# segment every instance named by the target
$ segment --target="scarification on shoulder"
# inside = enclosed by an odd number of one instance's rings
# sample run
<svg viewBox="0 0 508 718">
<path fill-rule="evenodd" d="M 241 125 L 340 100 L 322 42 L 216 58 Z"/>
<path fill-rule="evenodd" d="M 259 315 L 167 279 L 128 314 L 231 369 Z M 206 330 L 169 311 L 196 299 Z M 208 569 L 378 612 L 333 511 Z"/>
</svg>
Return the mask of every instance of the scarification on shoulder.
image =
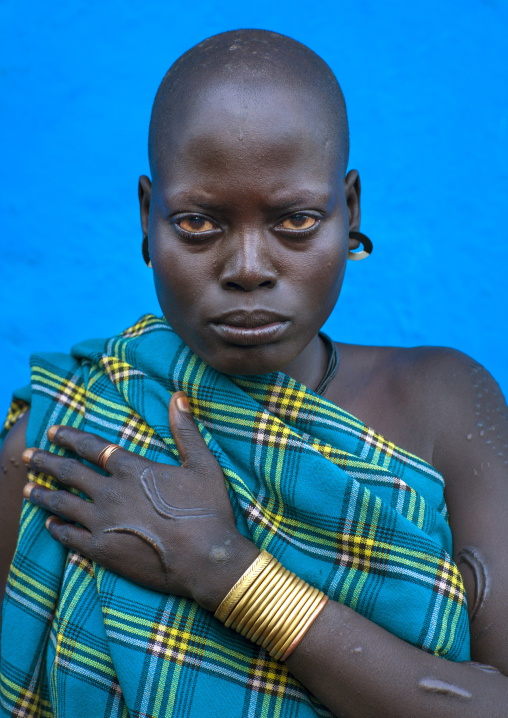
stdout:
<svg viewBox="0 0 508 718">
<path fill-rule="evenodd" d="M 489 447 L 493 454 L 504 460 L 504 464 L 508 466 L 508 441 L 506 429 L 503 435 L 503 431 L 508 425 L 508 408 L 499 386 L 492 376 L 480 364 L 470 359 L 470 374 L 472 378 L 475 397 L 474 411 L 476 422 L 476 429 L 484 444 Z"/>
</svg>

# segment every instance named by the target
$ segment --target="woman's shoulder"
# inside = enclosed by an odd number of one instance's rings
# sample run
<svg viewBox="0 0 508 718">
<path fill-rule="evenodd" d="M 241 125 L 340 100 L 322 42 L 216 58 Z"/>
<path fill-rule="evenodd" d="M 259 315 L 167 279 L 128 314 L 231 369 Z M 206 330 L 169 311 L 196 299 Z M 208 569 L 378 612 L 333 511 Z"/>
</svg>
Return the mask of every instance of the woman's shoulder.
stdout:
<svg viewBox="0 0 508 718">
<path fill-rule="evenodd" d="M 23 452 L 27 447 L 26 431 L 30 413 L 28 409 L 16 422 L 9 430 L 4 439 L 0 449 L 0 464 L 1 470 L 0 491 L 0 495 L 6 500 L 7 495 L 18 494 L 20 490 L 26 482 L 27 474 L 25 465 L 22 460 L 21 456 Z"/>
<path fill-rule="evenodd" d="M 376 388 L 394 392 L 400 396 L 404 395 L 413 400 L 419 398 L 432 402 L 434 410 L 438 411 L 441 405 L 467 405 L 480 409 L 475 404 L 504 399 L 500 387 L 490 373 L 476 360 L 459 350 L 447 347 L 420 346 L 416 347 L 368 346 L 337 343 L 345 374 L 354 383 L 371 389 Z"/>
<path fill-rule="evenodd" d="M 3 596 L 9 568 L 16 545 L 23 497 L 23 488 L 27 479 L 26 467 L 22 460 L 21 455 L 26 446 L 26 429 L 30 412 L 26 412 L 10 429 L 3 442 L 0 452 L 0 464 L 1 468 L 0 485 L 0 601 Z"/>
<path fill-rule="evenodd" d="M 494 433 L 498 446 L 497 430 L 490 428 L 503 421 L 508 424 L 506 404 L 498 384 L 484 367 L 468 355 L 449 347 L 381 347 L 344 344 L 337 344 L 341 359 L 339 372 L 329 395 L 330 399 L 355 415 L 386 438 L 435 465 L 441 472 L 444 456 L 454 456 L 456 446 L 477 436 L 483 439 L 489 433 Z"/>
</svg>

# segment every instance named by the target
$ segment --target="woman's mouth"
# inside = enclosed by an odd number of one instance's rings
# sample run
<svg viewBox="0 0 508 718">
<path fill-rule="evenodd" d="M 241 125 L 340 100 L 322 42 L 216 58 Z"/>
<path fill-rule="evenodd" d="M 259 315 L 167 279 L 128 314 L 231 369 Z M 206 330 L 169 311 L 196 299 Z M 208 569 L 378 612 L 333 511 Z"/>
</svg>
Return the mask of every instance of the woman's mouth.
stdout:
<svg viewBox="0 0 508 718">
<path fill-rule="evenodd" d="M 250 311 L 238 310 L 223 315 L 213 320 L 210 325 L 214 332 L 222 339 L 228 343 L 245 346 L 258 345 L 273 342 L 280 338 L 291 323 L 288 319 L 264 310 Z"/>
<path fill-rule="evenodd" d="M 279 338 L 289 325 L 289 321 L 281 321 L 255 327 L 248 327 L 236 326 L 220 323 L 215 323 L 211 324 L 212 329 L 223 339 L 229 343 L 247 346 L 269 343 Z"/>
</svg>

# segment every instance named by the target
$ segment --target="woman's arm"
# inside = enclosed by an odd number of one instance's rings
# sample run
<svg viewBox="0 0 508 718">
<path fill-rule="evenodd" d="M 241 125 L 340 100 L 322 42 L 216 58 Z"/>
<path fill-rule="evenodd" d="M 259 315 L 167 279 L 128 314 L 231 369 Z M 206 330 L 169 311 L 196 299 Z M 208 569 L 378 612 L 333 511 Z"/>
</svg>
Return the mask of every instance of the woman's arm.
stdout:
<svg viewBox="0 0 508 718">
<path fill-rule="evenodd" d="M 417 718 L 431 715 L 437 718 L 499 717 L 508 715 L 508 678 L 494 670 L 450 662 L 413 647 L 344 606 L 331 600 L 286 663 L 289 670 L 336 715 L 351 718 Z M 160 545 L 176 546 L 177 571 L 167 584 L 156 559 L 147 579 L 132 575 L 132 560 L 123 571 L 118 563 L 133 551 L 116 553 L 117 542 L 100 537 L 102 526 L 111 526 L 121 519 L 107 514 L 105 503 L 99 513 L 100 489 L 90 473 L 90 495 L 98 492 L 95 510 L 89 505 L 78 509 L 79 499 L 63 492 L 35 489 L 31 497 L 37 504 L 92 528 L 90 533 L 61 521 L 51 523 L 51 535 L 112 569 L 153 587 L 194 597 L 203 607 L 213 611 L 252 559 L 244 539 L 235 534 L 229 510 L 218 505 L 226 498 L 220 473 L 203 444 L 191 415 L 178 414 L 172 401 L 171 429 L 179 446 L 184 468 L 164 467 L 117 450 L 108 462 L 108 470 L 119 477 L 111 510 L 118 513 L 122 493 L 126 493 L 135 504 L 141 522 L 142 494 L 137 500 L 135 474 L 154 477 L 151 485 L 166 486 L 165 505 L 202 507 L 211 513 L 194 519 L 175 534 L 177 519 L 163 529 L 159 512 L 152 512 L 149 536 L 161 535 Z M 473 375 L 452 359 L 447 361 L 448 373 L 438 367 L 436 386 L 425 385 L 436 407 L 436 456 L 439 468 L 448 460 L 447 482 L 454 488 L 449 497 L 451 511 L 461 547 L 471 544 L 479 554 L 487 556 L 484 562 L 489 579 L 488 601 L 473 622 L 473 629 L 493 639 L 485 645 L 480 659 L 508 672 L 505 610 L 508 578 L 501 555 L 508 539 L 507 502 L 504 459 L 487 444 L 478 447 L 471 436 L 471 422 L 476 422 L 477 402 L 471 403 L 469 394 L 475 391 Z M 53 439 L 91 461 L 95 461 L 104 441 L 69 429 L 61 429 Z M 70 461 L 37 450 L 30 459 L 34 466 L 70 485 L 76 485 Z M 468 466 L 474 479 L 476 463 L 485 467 L 482 480 L 460 483 Z M 507 420 L 495 430 L 508 439 Z M 146 560 L 135 562 L 138 567 L 149 565 L 149 547 Z M 80 463 L 79 482 L 87 479 Z M 165 470 L 173 476 L 163 483 Z M 457 492 L 461 497 L 460 505 L 454 499 Z M 476 515 L 484 517 L 479 524 L 475 519 Z M 219 573 L 221 585 L 213 578 Z"/>
<path fill-rule="evenodd" d="M 455 663 L 434 657 L 403 642 L 344 606 L 330 601 L 286 664 L 292 673 L 336 714 L 354 718 L 420 716 L 475 718 L 479 716 L 499 717 L 508 715 L 508 438 L 508 410 L 499 387 L 485 369 L 469 358 L 457 352 L 440 352 L 435 355 L 431 372 L 425 372 L 423 384 L 435 423 L 434 463 L 446 479 L 446 494 L 454 542 L 454 558 L 462 572 L 467 590 L 471 629 L 472 660 L 497 667 L 500 672 L 480 666 Z"/>
<path fill-rule="evenodd" d="M 3 598 L 9 570 L 16 546 L 23 496 L 23 488 L 27 480 L 27 472 L 26 467 L 21 458 L 21 454 L 26 447 L 26 429 L 30 412 L 26 412 L 17 422 L 8 433 L 0 451 L 0 603 Z"/>
<path fill-rule="evenodd" d="M 508 678 L 497 672 L 462 663 L 455 663 L 433 656 L 402 641 L 343 605 L 330 601 L 286 663 L 288 670 L 336 715 L 352 718 L 475 718 L 482 716 L 493 718 L 506 718 L 508 711 Z"/>
</svg>

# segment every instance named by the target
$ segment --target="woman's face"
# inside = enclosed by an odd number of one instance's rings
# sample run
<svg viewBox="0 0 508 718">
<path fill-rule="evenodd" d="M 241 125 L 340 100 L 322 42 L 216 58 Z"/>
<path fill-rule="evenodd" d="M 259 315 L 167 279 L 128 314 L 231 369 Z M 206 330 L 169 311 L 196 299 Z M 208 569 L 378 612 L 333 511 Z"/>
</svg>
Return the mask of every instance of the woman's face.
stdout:
<svg viewBox="0 0 508 718">
<path fill-rule="evenodd" d="M 318 350 L 317 333 L 329 315 L 339 295 L 347 259 L 349 220 L 355 229 L 359 222 L 357 173 L 351 172 L 344 182 L 332 143 L 314 108 L 297 106 L 295 98 L 289 91 L 264 89 L 255 93 L 222 86 L 201 94 L 182 117 L 172 123 L 170 139 L 158 158 L 152 189 L 146 176 L 139 181 L 143 231 L 149 235 L 149 249 L 158 299 L 165 317 L 184 342 L 207 363 L 221 372 L 232 374 L 261 374 L 283 369 L 291 374 L 291 368 L 314 360 L 312 355 Z"/>
</svg>

